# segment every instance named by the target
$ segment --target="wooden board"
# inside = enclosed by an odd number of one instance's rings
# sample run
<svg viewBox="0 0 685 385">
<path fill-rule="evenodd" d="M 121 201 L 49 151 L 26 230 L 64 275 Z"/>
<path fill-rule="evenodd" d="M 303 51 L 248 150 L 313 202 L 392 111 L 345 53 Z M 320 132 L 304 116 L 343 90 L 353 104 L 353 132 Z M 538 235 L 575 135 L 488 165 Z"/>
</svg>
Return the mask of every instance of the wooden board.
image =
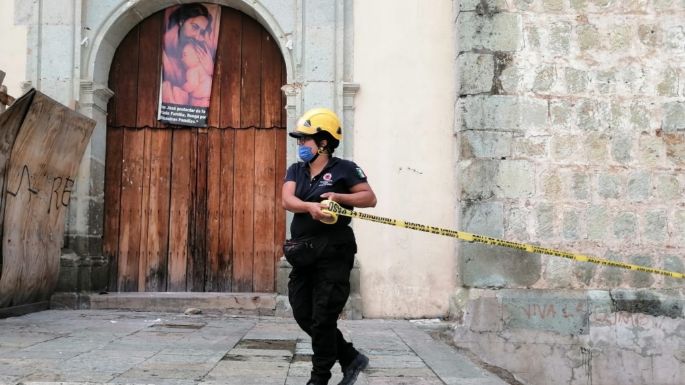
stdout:
<svg viewBox="0 0 685 385">
<path fill-rule="evenodd" d="M 49 299 L 57 283 L 65 220 L 70 195 L 73 190 L 78 167 L 96 122 L 69 109 L 37 91 L 30 91 L 32 99 L 12 147 L 5 175 L 5 182 L 2 250 L 3 268 L 0 278 L 0 308 L 38 302 Z"/>
</svg>

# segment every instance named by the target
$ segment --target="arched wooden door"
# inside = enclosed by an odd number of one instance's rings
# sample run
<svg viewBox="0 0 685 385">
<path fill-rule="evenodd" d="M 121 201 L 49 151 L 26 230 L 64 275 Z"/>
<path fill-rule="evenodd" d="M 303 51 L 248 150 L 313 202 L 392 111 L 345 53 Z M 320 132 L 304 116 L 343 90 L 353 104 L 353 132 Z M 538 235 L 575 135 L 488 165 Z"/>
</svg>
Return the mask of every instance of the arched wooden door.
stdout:
<svg viewBox="0 0 685 385">
<path fill-rule="evenodd" d="M 110 71 L 109 87 L 115 92 L 108 106 L 108 117 L 105 186 L 104 252 L 110 261 L 110 291 L 200 291 L 271 292 L 275 291 L 275 271 L 281 243 L 285 236 L 285 214 L 280 203 L 280 188 L 286 167 L 284 98 L 280 88 L 286 82 L 284 62 L 275 41 L 263 27 L 250 17 L 236 10 L 222 7 L 220 33 L 209 114 L 209 128 L 169 127 L 156 120 L 161 64 L 161 37 L 163 26 L 163 11 L 150 16 L 129 32 L 116 51 Z"/>
</svg>

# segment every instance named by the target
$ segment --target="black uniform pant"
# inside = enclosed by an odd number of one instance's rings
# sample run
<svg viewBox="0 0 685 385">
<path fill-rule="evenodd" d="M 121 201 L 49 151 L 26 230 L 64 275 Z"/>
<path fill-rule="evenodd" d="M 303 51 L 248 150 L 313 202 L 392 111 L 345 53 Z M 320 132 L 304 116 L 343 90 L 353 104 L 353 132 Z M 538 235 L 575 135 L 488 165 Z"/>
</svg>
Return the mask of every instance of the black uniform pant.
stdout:
<svg viewBox="0 0 685 385">
<path fill-rule="evenodd" d="M 326 383 L 331 376 L 331 370 L 337 359 L 344 368 L 354 359 L 358 353 L 351 343 L 346 341 L 337 327 L 337 321 L 349 296 L 350 290 L 350 272 L 353 265 L 356 246 L 353 242 L 341 244 L 329 244 L 321 255 L 313 265 L 305 267 L 294 267 L 289 277 L 289 300 L 292 307 L 294 317 L 298 324 L 307 334 L 311 336 L 313 352 L 312 363 L 312 378 Z"/>
</svg>

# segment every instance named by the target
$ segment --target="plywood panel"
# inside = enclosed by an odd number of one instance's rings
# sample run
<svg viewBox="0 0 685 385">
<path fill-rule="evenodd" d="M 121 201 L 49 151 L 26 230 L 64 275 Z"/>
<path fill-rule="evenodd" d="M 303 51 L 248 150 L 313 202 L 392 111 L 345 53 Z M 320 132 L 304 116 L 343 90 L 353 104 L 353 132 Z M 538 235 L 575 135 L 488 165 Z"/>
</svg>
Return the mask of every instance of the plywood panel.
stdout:
<svg viewBox="0 0 685 385">
<path fill-rule="evenodd" d="M 13 144 L 7 166 L 3 171 L 5 175 L 5 209 L 3 219 L 3 235 L 2 244 L 3 270 L 0 279 L 0 307 L 14 306 L 48 300 L 57 283 L 66 212 L 79 164 L 96 122 L 77 113 L 36 91 L 32 91 L 19 100 L 18 107 L 22 107 L 22 100 L 31 100 L 29 108 L 22 122 Z"/>
</svg>

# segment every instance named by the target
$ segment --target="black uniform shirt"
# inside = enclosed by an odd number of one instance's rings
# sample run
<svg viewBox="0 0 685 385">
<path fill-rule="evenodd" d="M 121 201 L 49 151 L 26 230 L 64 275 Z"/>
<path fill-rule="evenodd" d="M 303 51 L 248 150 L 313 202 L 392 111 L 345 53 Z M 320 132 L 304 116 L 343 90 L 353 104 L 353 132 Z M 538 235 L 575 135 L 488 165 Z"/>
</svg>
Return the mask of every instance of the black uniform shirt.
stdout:
<svg viewBox="0 0 685 385">
<path fill-rule="evenodd" d="M 320 195 L 327 192 L 344 193 L 349 193 L 351 187 L 367 181 L 366 174 L 353 162 L 335 157 L 331 157 L 321 172 L 312 179 L 307 164 L 303 162 L 294 163 L 287 170 L 285 181 L 292 181 L 296 182 L 295 196 L 306 202 L 320 202 L 325 199 Z M 328 232 L 333 232 L 347 226 L 352 219 L 348 217 L 340 216 L 335 224 L 329 225 L 313 219 L 309 213 L 295 213 L 291 226 L 291 236 L 295 238 L 307 235 L 313 235 Z M 353 207 L 343 206 L 349 209 Z"/>
</svg>

